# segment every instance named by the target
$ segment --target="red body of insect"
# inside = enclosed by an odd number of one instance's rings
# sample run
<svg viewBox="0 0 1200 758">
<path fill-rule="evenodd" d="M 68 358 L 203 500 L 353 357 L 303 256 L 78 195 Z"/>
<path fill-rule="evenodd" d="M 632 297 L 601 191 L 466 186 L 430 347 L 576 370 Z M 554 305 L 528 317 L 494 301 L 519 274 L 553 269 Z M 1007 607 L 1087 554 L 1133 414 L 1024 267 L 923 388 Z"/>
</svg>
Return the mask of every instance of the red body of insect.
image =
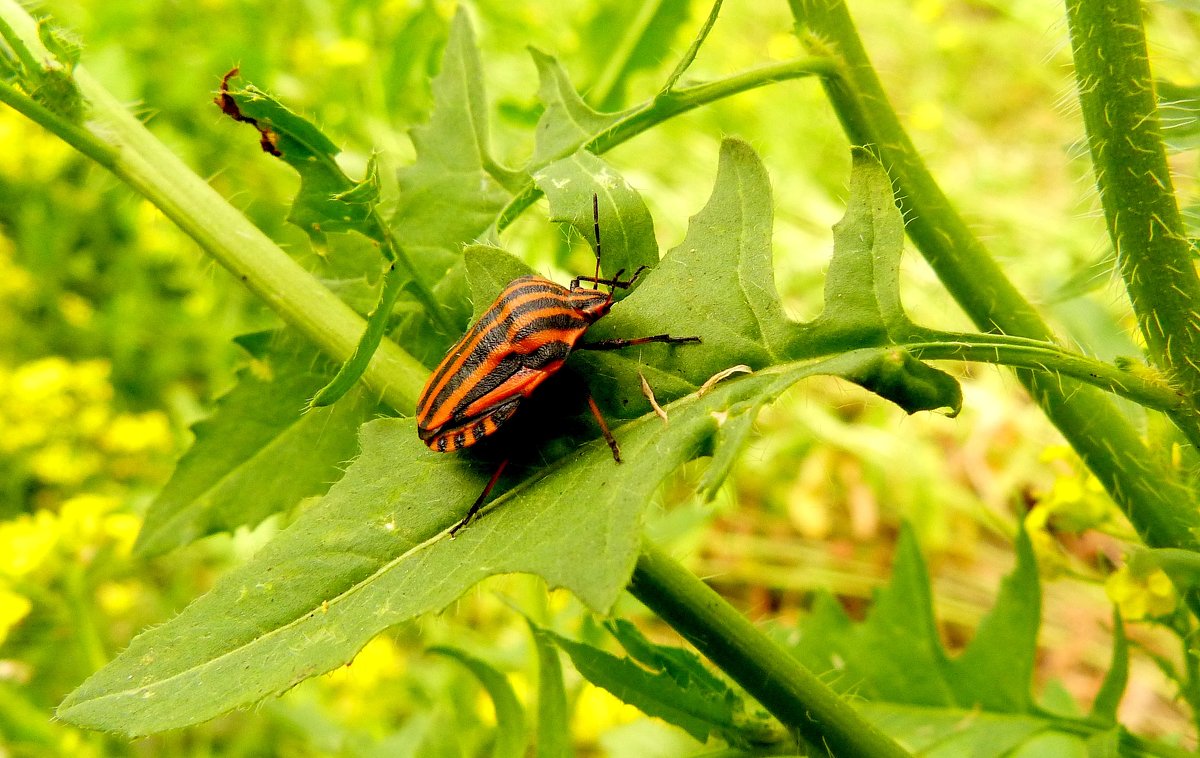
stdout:
<svg viewBox="0 0 1200 758">
<path fill-rule="evenodd" d="M 529 396 L 541 383 L 558 370 L 591 324 L 609 312 L 613 302 L 612 293 L 578 286 L 578 279 L 570 289 L 542 277 L 526 276 L 512 281 L 437 367 L 423 389 L 417 405 L 418 434 L 433 451 L 448 452 L 472 445 L 493 433 L 516 411 L 522 398 Z M 618 281 L 616 286 L 629 285 Z"/>
<path fill-rule="evenodd" d="M 667 334 L 580 344 L 580 340 L 591 325 L 611 310 L 615 288 L 630 288 L 644 267 L 635 272 L 629 280 L 620 280 L 621 270 L 611 279 L 599 279 L 600 246 L 597 197 L 593 196 L 597 265 L 596 276 L 575 278 L 568 288 L 538 276 L 524 276 L 510 282 L 493 303 L 442 360 L 425 385 L 417 403 L 417 428 L 420 439 L 436 452 L 449 452 L 471 446 L 492 434 L 516 412 L 521 402 L 561 367 L 573 349 L 613 349 L 651 342 L 676 343 L 699 342 L 699 337 L 672 337 Z M 499 466 L 464 518 L 450 532 L 451 536 L 468 523 L 484 502 L 507 463 L 507 458 Z M 588 394 L 589 405 L 616 460 L 620 462 L 619 448 L 593 398 Z M 578 286 L 581 280 L 593 283 L 592 289 Z M 610 287 L 608 293 L 598 290 L 600 284 Z"/>
</svg>

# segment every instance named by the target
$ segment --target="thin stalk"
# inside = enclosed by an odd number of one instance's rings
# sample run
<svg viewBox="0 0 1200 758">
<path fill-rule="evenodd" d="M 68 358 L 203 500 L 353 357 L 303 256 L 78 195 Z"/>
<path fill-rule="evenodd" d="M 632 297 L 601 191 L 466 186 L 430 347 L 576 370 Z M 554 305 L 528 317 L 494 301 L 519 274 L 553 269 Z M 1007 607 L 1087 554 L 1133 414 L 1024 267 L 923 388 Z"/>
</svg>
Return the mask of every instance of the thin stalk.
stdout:
<svg viewBox="0 0 1200 758">
<path fill-rule="evenodd" d="M 907 757 L 909 753 L 875 727 L 790 654 L 765 635 L 707 585 L 650 542 L 645 540 L 633 576 L 629 591 L 679 633 L 762 704 L 775 717 L 805 742 L 825 748 L 833 756 Z"/>
<path fill-rule="evenodd" d="M 108 662 L 109 657 L 105 650 L 98 624 L 93 611 L 95 604 L 83 565 L 76 563 L 64 575 L 65 594 L 72 618 L 73 636 L 80 647 L 91 670 L 98 670 Z"/>
<path fill-rule="evenodd" d="M 1019 294 L 937 185 L 903 129 L 862 46 L 853 23 L 842 0 L 789 0 L 803 41 L 814 51 L 838 56 L 840 75 L 821 80 L 852 143 L 872 146 L 897 184 L 897 194 L 905 214 L 907 233 L 958 302 L 982 331 L 997 331 L 1051 342 L 1053 334 L 1032 305 Z M 1200 523 L 1194 493 L 1149 450 L 1139 434 L 1110 401 L 1089 387 L 1019 369 L 1016 375 L 1135 526 L 1142 539 L 1150 546 L 1196 549 Z M 1200 598 L 1192 597 L 1192 611 L 1200 610 Z"/>
<path fill-rule="evenodd" d="M 1188 401 L 1178 390 L 1167 384 L 1130 373 L 1111 364 L 1067 352 L 1053 345 L 1030 340 L 1027 344 L 1015 344 L 990 340 L 991 335 L 962 335 L 962 341 L 958 342 L 942 340 L 924 343 L 906 343 L 901 346 L 922 360 L 954 360 L 984 362 L 1016 368 L 1033 369 L 1044 377 L 1052 379 L 1056 376 L 1070 377 L 1126 398 L 1143 406 L 1166 411 L 1174 411 L 1188 406 Z"/>
<path fill-rule="evenodd" d="M 827 57 L 817 56 L 800 58 L 759 67 L 711 82 L 665 91 L 630 112 L 580 147 L 596 154 L 601 154 L 664 121 L 715 101 L 772 83 L 807 76 L 828 76 L 837 71 L 834 62 Z M 511 199 L 498 215 L 496 225 L 497 232 L 503 231 L 544 193 L 535 184 L 529 183 Z M 535 173 L 539 166 L 534 166 L 529 173 Z"/>
<path fill-rule="evenodd" d="M 456 326 L 451 323 L 446 313 L 446 309 L 438 303 L 432 291 L 423 280 L 407 251 L 398 241 L 391 226 L 386 223 L 379 212 L 377 205 L 372 205 L 370 220 L 384 241 L 384 254 L 390 260 L 400 265 L 408 277 L 410 289 L 429 316 L 445 334 L 453 334 Z M 364 341 L 368 337 L 364 333 Z"/>
<path fill-rule="evenodd" d="M 45 107 L 7 82 L 0 81 L 0 101 L 35 122 L 102 166 L 112 170 L 118 161 L 119 151 L 113 146 L 101 140 L 85 128 L 76 124 Z M 0 29 L 7 27 L 0 21 Z"/>
<path fill-rule="evenodd" d="M 705 21 L 676 66 L 668 76 L 662 88 L 663 92 L 673 90 L 678 81 L 694 61 L 701 47 L 706 40 L 716 22 L 723 4 L 723 0 L 715 0 Z"/>
<path fill-rule="evenodd" d="M 15 29 L 7 24 L 0 22 L 0 36 L 9 46 L 27 72 L 33 73 L 39 71 L 42 65 L 32 53 Z"/>
<path fill-rule="evenodd" d="M 1066 0 L 1067 18 L 1074 56 L 1077 85 L 1095 176 L 1118 265 L 1151 360 L 1185 391 L 1195 407 L 1200 403 L 1200 278 L 1195 269 L 1167 163 L 1142 20 L 1143 6 L 1138 0 Z"/>
</svg>

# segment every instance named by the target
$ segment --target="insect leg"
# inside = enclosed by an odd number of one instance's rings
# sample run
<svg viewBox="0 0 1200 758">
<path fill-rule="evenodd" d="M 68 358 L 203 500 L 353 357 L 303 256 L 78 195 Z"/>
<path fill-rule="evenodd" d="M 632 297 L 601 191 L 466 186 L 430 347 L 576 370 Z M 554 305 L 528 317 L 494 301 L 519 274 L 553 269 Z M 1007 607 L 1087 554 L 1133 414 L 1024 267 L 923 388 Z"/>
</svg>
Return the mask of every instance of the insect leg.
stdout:
<svg viewBox="0 0 1200 758">
<path fill-rule="evenodd" d="M 621 462 L 620 452 L 618 444 L 611 432 L 603 416 L 590 391 L 587 392 L 587 402 L 601 429 L 602 433 L 612 452 L 615 461 L 619 463 Z"/>
<path fill-rule="evenodd" d="M 594 289 L 598 289 L 599 285 L 599 281 L 601 254 L 601 247 L 598 211 L 598 195 L 593 192 L 593 212 L 596 262 L 595 276 L 592 278 L 595 280 Z"/>
<path fill-rule="evenodd" d="M 622 281 L 619 276 L 624 273 L 625 269 L 620 269 L 613 277 L 608 279 L 595 277 L 580 276 L 575 278 L 571 281 L 571 288 L 576 289 L 580 281 L 592 282 L 598 285 L 604 285 L 618 288 L 627 289 L 633 285 L 643 271 L 648 269 L 648 266 L 642 264 L 634 273 L 630 279 Z"/>
<path fill-rule="evenodd" d="M 687 337 L 673 337 L 667 334 L 658 335 L 636 338 L 619 338 L 589 343 L 576 344 L 574 349 L 605 350 L 610 350 L 648 343 L 655 342 L 675 344 L 690 343 L 700 343 L 701 339 L 695 336 Z"/>
<path fill-rule="evenodd" d="M 497 482 L 508 463 L 509 459 L 505 458 L 500 462 L 490 479 L 481 493 L 472 505 L 463 519 L 448 532 L 452 539 L 459 530 L 466 526 L 480 509 Z"/>
</svg>

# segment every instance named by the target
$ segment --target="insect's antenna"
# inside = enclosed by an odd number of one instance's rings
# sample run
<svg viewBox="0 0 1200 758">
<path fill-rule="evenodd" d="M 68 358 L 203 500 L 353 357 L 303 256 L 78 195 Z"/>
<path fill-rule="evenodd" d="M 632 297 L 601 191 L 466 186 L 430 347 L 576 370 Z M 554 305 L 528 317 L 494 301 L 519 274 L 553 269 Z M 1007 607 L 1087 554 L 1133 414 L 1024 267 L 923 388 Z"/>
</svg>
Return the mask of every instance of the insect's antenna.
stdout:
<svg viewBox="0 0 1200 758">
<path fill-rule="evenodd" d="M 594 230 L 595 244 L 596 264 L 595 275 L 593 278 L 593 289 L 598 289 L 598 282 L 600 270 L 601 250 L 600 229 L 598 211 L 598 196 L 595 192 L 593 195 L 593 208 Z"/>
</svg>

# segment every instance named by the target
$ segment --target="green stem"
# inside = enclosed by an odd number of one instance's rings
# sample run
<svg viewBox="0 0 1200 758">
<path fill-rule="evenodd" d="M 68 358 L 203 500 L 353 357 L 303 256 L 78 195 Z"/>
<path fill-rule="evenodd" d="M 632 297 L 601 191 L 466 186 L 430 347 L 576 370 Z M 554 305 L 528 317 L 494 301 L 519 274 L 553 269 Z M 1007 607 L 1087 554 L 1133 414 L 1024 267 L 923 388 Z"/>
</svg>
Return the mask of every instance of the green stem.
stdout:
<svg viewBox="0 0 1200 758">
<path fill-rule="evenodd" d="M 27 73 L 33 75 L 40 71 L 42 66 L 12 26 L 0 19 L 0 36 L 12 49 Z"/>
<path fill-rule="evenodd" d="M 411 289 L 425 310 L 446 335 L 455 333 L 455 325 L 450 322 L 443 307 L 438 303 L 431 289 L 425 284 L 407 251 L 396 239 L 392 227 L 383 220 L 377 206 L 372 206 L 371 221 L 376 227 L 384 242 L 385 255 L 402 266 L 411 284 Z"/>
<path fill-rule="evenodd" d="M 624 116 L 580 147 L 596 154 L 600 154 L 669 119 L 715 101 L 772 83 L 805 76 L 829 76 L 837 70 L 829 57 L 817 56 L 801 58 L 756 68 L 715 81 L 663 92 L 640 107 L 627 112 Z M 535 184 L 530 183 L 514 196 L 498 215 L 496 225 L 497 232 L 503 231 L 544 193 Z M 541 166 L 533 166 L 529 173 L 535 173 Z"/>
<path fill-rule="evenodd" d="M 705 21 L 676 66 L 664 82 L 662 91 L 669 91 L 674 89 L 677 82 L 694 61 L 701 47 L 706 40 L 716 22 L 723 4 L 723 0 L 715 0 Z"/>
<path fill-rule="evenodd" d="M 773 715 L 806 742 L 826 748 L 832 756 L 906 756 L 910 754 L 875 727 L 793 657 L 764 634 L 708 586 L 647 540 L 637 561 L 629 591 L 759 701 Z"/>
<path fill-rule="evenodd" d="M 83 566 L 76 563 L 64 574 L 65 593 L 72 615 L 72 622 L 73 635 L 80 646 L 89 667 L 93 671 L 98 670 L 109 661 L 93 611 L 95 604 Z"/>
<path fill-rule="evenodd" d="M 907 220 L 906 231 L 954 297 L 982 331 L 998 331 L 1050 342 L 1054 337 L 1033 306 L 1021 296 L 933 180 L 901 125 L 868 58 L 842 0 L 789 0 L 804 42 L 814 51 L 835 54 L 841 59 L 840 75 L 823 79 L 829 97 L 852 143 L 872 146 L 897 183 L 897 195 Z M 1196 549 L 1200 523 L 1194 493 L 1149 450 L 1139 434 L 1110 401 L 1097 391 L 1075 383 L 1018 369 L 1017 376 L 1129 518 L 1149 546 Z"/>
<path fill-rule="evenodd" d="M 937 341 L 910 343 L 901 345 L 916 357 L 926 360 L 958 360 L 982 362 L 1034 370 L 1051 378 L 1057 375 L 1067 376 L 1116 394 L 1147 407 L 1168 411 L 1176 411 L 1187 407 L 1188 401 L 1179 391 L 1164 383 L 1130 373 L 1110 364 L 1067 352 L 1051 344 L 1028 340 L 1022 344 L 995 339 L 993 335 L 963 334 L 958 341 L 953 341 L 953 335 L 947 334 Z"/>
<path fill-rule="evenodd" d="M 1200 285 L 1174 192 L 1161 133 L 1142 20 L 1142 3 L 1137 0 L 1067 0 L 1066 6 L 1079 95 L 1097 183 L 1117 261 L 1152 362 L 1183 388 L 1195 407 L 1200 404 Z"/>
<path fill-rule="evenodd" d="M 27 95 L 6 82 L 0 81 L 0 101 L 56 135 L 61 139 L 102 166 L 112 170 L 118 162 L 119 152 L 115 147 L 102 141 L 86 129 L 64 118 L 40 104 Z M 0 28 L 7 27 L 4 23 L 0 21 Z"/>
<path fill-rule="evenodd" d="M 90 118 L 97 123 L 96 131 L 84 130 L 37 111 L 26 98 L 10 97 L 16 90 L 0 87 L 0 94 L 9 95 L 5 101 L 38 122 L 117 175 L 156 206 L 215 259 L 284 319 L 336 360 L 345 361 L 353 354 L 366 323 L 319 281 L 301 267 L 186 166 L 80 66 L 75 71 L 75 80 L 88 103 Z M 389 405 L 401 413 L 411 413 L 427 372 L 424 365 L 386 339 L 371 359 L 363 379 Z M 0 0 L 0 15 L 32 50 L 40 50 L 35 23 L 14 0 Z"/>
</svg>

